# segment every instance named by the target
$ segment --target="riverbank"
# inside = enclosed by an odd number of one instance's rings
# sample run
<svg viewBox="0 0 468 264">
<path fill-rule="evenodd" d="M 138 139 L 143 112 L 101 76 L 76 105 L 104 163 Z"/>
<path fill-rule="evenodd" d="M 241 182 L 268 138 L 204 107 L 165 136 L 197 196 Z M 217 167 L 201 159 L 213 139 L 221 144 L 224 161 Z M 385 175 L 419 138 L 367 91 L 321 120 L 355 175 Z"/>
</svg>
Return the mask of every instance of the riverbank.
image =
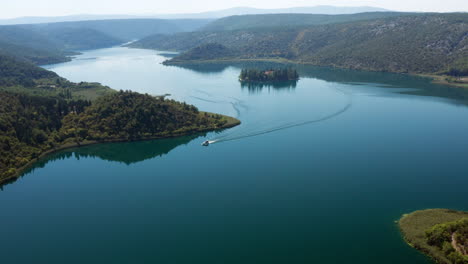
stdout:
<svg viewBox="0 0 468 264">
<path fill-rule="evenodd" d="M 441 75 L 421 74 L 415 74 L 422 77 L 424 77 L 431 78 L 433 83 L 438 84 L 456 87 L 463 88 L 468 88 L 468 77 L 463 77 L 458 80 L 453 77 L 445 75 Z"/>
<path fill-rule="evenodd" d="M 442 249 L 428 244 L 428 240 L 426 234 L 427 231 L 436 225 L 457 221 L 468 217 L 468 212 L 457 211 L 446 209 L 427 209 L 413 212 L 402 216 L 398 223 L 400 230 L 405 241 L 412 247 L 420 251 L 434 260 L 438 263 L 447 264 L 453 264 L 446 256 Z"/>
<path fill-rule="evenodd" d="M 33 166 L 38 161 L 45 158 L 50 155 L 67 149 L 92 145 L 108 143 L 130 142 L 154 140 L 168 138 L 172 138 L 191 135 L 201 133 L 222 130 L 234 127 L 241 124 L 241 121 L 233 117 L 228 116 L 224 115 L 211 113 L 207 112 L 200 112 L 200 115 L 204 115 L 206 114 L 222 116 L 222 118 L 226 120 L 226 123 L 222 126 L 218 128 L 214 129 L 201 129 L 194 131 L 190 131 L 165 135 L 139 138 L 131 139 L 123 139 L 125 138 L 117 139 L 102 140 L 96 141 L 90 140 L 86 140 L 78 142 L 68 142 L 61 145 L 57 146 L 52 149 L 43 152 L 36 158 L 32 160 L 25 165 L 21 167 L 17 168 L 15 174 L 5 178 L 0 179 L 0 186 L 15 181 L 22 176 L 25 171 Z"/>
<path fill-rule="evenodd" d="M 381 72 L 370 69 L 361 69 L 345 67 L 341 67 L 336 65 L 319 65 L 311 63 L 300 61 L 289 60 L 284 58 L 266 58 L 244 59 L 234 59 L 225 59 L 203 60 L 177 60 L 171 59 L 165 61 L 161 64 L 169 66 L 171 65 L 198 64 L 225 63 L 257 62 L 266 62 L 277 63 L 290 64 L 307 65 L 321 67 L 329 67 L 339 69 L 347 69 L 359 71 Z M 435 84 L 445 85 L 455 87 L 464 88 L 468 88 L 468 77 L 461 78 L 461 81 L 448 81 L 454 77 L 443 75 L 439 75 L 427 73 L 416 73 L 392 72 L 390 71 L 389 73 L 407 74 L 410 75 L 428 78 L 432 79 L 432 82 Z"/>
</svg>

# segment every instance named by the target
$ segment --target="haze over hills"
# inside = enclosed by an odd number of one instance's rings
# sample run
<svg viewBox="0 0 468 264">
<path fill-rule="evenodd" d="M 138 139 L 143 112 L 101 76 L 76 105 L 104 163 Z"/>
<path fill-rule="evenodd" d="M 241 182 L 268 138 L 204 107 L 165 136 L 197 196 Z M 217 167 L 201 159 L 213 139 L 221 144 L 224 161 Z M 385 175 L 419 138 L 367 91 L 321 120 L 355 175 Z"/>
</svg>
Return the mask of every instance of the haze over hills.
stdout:
<svg viewBox="0 0 468 264">
<path fill-rule="evenodd" d="M 367 12 L 384 12 L 390 10 L 374 7 L 369 7 L 365 6 L 361 7 L 348 7 L 326 6 L 313 6 L 311 7 L 299 7 L 276 9 L 260 9 L 248 7 L 238 7 L 214 11 L 210 11 L 198 13 L 172 14 L 156 14 L 134 15 L 123 14 L 99 15 L 86 14 L 51 17 L 23 17 L 8 19 L 0 19 L 0 25 L 29 24 L 51 23 L 62 22 L 81 21 L 98 20 L 121 19 L 146 19 L 150 18 L 173 19 L 214 19 L 236 15 L 259 14 L 270 14 L 293 13 L 318 14 L 351 14 Z"/>
<path fill-rule="evenodd" d="M 158 19 L 127 19 L 123 20 L 107 20 L 67 22 L 45 24 L 15 25 L 0 26 L 0 54 L 6 54 L 21 60 L 31 62 L 37 64 L 47 64 L 63 62 L 69 60 L 68 55 L 72 55 L 76 51 L 109 47 L 117 45 L 154 34 L 169 34 L 196 30 L 210 22 L 212 20 L 196 19 L 176 19 L 172 20 Z"/>
</svg>

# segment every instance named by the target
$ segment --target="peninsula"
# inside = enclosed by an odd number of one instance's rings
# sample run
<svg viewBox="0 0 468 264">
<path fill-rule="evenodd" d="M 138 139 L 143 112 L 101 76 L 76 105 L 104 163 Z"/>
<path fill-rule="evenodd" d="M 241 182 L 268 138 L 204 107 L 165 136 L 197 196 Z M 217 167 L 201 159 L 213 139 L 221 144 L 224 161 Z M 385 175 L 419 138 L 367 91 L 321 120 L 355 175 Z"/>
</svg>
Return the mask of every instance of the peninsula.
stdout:
<svg viewBox="0 0 468 264">
<path fill-rule="evenodd" d="M 403 215 L 398 223 L 403 236 L 408 244 L 434 259 L 437 263 L 448 264 L 468 264 L 468 212 L 459 211 L 444 209 L 427 209 Z"/>
<path fill-rule="evenodd" d="M 116 91 L 96 83 L 72 83 L 52 72 L 38 67 L 30 63 L 6 56 L 0 56 L 1 71 L 0 80 L 0 149 L 0 183 L 13 180 L 20 176 L 23 171 L 39 159 L 50 153 L 72 147 L 108 142 L 146 140 L 180 136 L 228 128 L 240 124 L 239 120 L 227 116 L 199 111 L 195 106 L 168 99 L 164 96 L 154 96 L 128 91 Z"/>
</svg>

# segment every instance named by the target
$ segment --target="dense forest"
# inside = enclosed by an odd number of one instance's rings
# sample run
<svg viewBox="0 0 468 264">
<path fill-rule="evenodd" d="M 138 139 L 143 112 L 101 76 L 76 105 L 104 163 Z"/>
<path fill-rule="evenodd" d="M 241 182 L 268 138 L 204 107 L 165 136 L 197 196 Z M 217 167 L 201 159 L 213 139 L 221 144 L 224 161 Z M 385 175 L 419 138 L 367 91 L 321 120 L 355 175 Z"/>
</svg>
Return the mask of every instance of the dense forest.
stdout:
<svg viewBox="0 0 468 264">
<path fill-rule="evenodd" d="M 204 60 L 203 55 L 208 53 L 204 52 L 197 55 L 198 50 L 193 48 L 212 43 L 223 46 L 225 50 L 229 50 L 231 57 L 223 53 L 220 59 L 225 60 L 287 60 L 299 63 L 376 71 L 442 74 L 466 72 L 468 52 L 468 40 L 467 36 L 468 20 L 468 14 L 461 13 L 441 14 L 430 14 L 406 14 L 366 20 L 317 25 L 295 26 L 276 26 L 266 27 L 267 23 L 263 23 L 262 27 L 215 31 L 203 31 L 148 37 L 129 45 L 132 47 L 187 51 L 169 62 L 179 63 L 191 61 Z M 276 15 L 269 15 L 271 21 L 275 21 Z M 243 16 L 231 20 L 240 21 Z"/>
<path fill-rule="evenodd" d="M 67 100 L 44 96 L 32 96 L 18 93 L 0 92 L 0 146 L 0 181 L 10 177 L 16 176 L 20 169 L 36 159 L 46 152 L 64 147 L 97 142 L 136 140 L 177 136 L 218 129 L 236 125 L 239 121 L 224 116 L 201 112 L 194 106 L 159 97 L 125 91 L 120 91 L 99 98 L 93 102 L 82 100 Z"/>
<path fill-rule="evenodd" d="M 299 76 L 296 70 L 291 68 L 284 68 L 280 69 L 269 69 L 265 70 L 253 69 L 242 69 L 238 79 L 242 82 L 261 82 L 284 81 L 291 81 L 298 80 Z"/>
</svg>

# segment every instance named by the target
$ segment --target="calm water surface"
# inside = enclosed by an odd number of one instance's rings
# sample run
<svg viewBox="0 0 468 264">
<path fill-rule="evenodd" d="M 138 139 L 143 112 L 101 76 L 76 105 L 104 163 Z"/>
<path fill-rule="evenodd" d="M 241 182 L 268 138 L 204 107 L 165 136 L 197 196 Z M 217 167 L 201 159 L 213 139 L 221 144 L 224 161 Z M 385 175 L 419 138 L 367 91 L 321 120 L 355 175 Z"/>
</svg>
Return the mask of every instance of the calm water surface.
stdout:
<svg viewBox="0 0 468 264">
<path fill-rule="evenodd" d="M 202 110 L 236 116 L 243 122 L 241 126 L 221 132 L 155 141 L 98 145 L 58 153 L 41 162 L 16 182 L 4 186 L 0 194 L 1 223 L 0 248 L 3 263 L 334 263 L 391 263 L 426 264 L 431 262 L 402 241 L 395 222 L 402 214 L 418 209 L 439 207 L 468 210 L 467 164 L 468 150 L 468 98 L 463 90 L 433 85 L 425 79 L 393 74 L 374 73 L 296 66 L 302 77 L 299 82 L 260 87 L 242 87 L 236 79 L 241 68 L 254 65 L 197 65 L 178 67 L 160 65 L 165 58 L 152 51 L 121 48 L 88 51 L 71 62 L 47 67 L 72 81 L 97 81 L 117 89 L 131 90 L 155 95 L 170 94 L 172 98 L 194 104 Z M 199 146 L 203 140 L 217 141 L 208 147 Z"/>
</svg>

